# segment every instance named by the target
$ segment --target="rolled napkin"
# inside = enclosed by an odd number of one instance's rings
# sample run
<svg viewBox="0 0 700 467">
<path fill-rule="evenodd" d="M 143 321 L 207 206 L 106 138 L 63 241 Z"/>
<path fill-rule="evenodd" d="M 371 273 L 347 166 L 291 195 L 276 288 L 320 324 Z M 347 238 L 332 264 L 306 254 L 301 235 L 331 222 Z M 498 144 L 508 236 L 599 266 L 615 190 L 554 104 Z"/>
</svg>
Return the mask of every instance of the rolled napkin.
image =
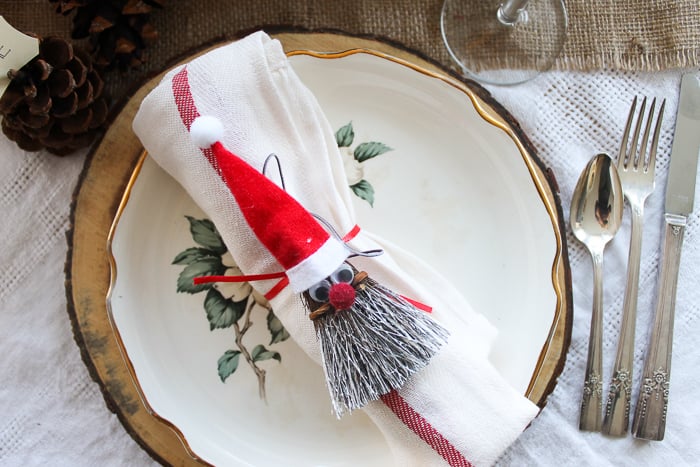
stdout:
<svg viewBox="0 0 700 467">
<path fill-rule="evenodd" d="M 416 318 L 435 325 L 438 343 L 426 366 L 403 378 L 399 388 L 383 393 L 362 407 L 384 434 L 398 466 L 491 465 L 537 414 L 538 408 L 506 382 L 487 360 L 495 330 L 440 274 L 408 252 L 356 226 L 351 197 L 334 134 L 316 100 L 294 72 L 279 43 L 260 31 L 236 42 L 214 50 L 169 72 L 143 101 L 132 126 L 152 158 L 178 182 L 213 221 L 242 273 L 257 279 L 251 285 L 270 300 L 273 309 L 297 344 L 319 365 L 325 365 L 316 325 L 309 317 L 309 287 L 313 288 L 320 277 L 332 276 L 347 257 L 354 270 L 364 272 L 403 301 L 406 296 L 410 304 L 428 304 L 432 310 L 428 318 Z M 289 220 L 298 206 L 315 216 L 324 232 L 337 231 L 341 240 L 323 237 L 318 243 L 308 235 L 312 255 L 292 259 L 278 239 L 307 233 Z M 269 154 L 277 154 L 284 178 L 284 188 L 260 192 L 236 186 L 236 175 L 227 183 L 227 173 L 234 174 L 243 166 L 261 172 Z M 285 219 L 272 218 L 252 219 L 249 207 L 274 191 L 288 194 L 294 205 L 281 210 Z M 221 126 L 211 134 L 198 128 L 204 115 Z M 339 413 L 355 407 L 336 403 L 332 392 L 327 404 Z M 382 256 L 354 256 L 354 252 L 369 252 L 383 249 Z M 220 167 L 217 162 L 231 157 L 240 165 Z M 446 343 L 440 341 L 440 328 L 450 332 Z"/>
</svg>

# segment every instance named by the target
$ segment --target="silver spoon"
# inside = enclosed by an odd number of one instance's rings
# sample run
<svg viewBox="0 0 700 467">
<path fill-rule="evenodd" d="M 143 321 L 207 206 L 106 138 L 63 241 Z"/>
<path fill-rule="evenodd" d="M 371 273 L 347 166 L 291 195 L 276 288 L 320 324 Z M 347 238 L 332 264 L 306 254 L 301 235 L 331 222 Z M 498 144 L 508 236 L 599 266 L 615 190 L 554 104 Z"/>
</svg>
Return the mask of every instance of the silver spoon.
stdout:
<svg viewBox="0 0 700 467">
<path fill-rule="evenodd" d="M 608 154 L 599 154 L 590 161 L 580 177 L 573 194 L 570 213 L 570 222 L 573 233 L 590 251 L 593 262 L 593 276 L 594 284 L 592 313 L 586 370 L 579 424 L 579 429 L 586 431 L 600 431 L 602 424 L 602 310 L 603 286 L 602 282 L 603 260 L 603 253 L 606 245 L 616 234 L 621 224 L 623 209 L 623 195 L 617 170 Z"/>
</svg>

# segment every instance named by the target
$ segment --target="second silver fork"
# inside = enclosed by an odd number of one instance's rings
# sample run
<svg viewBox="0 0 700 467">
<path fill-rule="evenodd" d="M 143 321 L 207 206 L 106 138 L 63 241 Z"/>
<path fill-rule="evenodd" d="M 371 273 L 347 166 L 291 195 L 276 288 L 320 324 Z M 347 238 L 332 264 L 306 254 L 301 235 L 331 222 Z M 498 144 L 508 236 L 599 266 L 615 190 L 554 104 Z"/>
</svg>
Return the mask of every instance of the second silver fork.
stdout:
<svg viewBox="0 0 700 467">
<path fill-rule="evenodd" d="M 661 104 L 655 124 L 653 122 L 656 99 L 652 100 L 645 124 L 641 144 L 639 138 L 643 123 L 647 101 L 646 96 L 642 101 L 638 114 L 636 115 L 637 97 L 632 104 L 618 155 L 618 171 L 622 185 L 624 195 L 630 205 L 632 217 L 630 246 L 628 260 L 628 269 L 621 326 L 616 357 L 607 402 L 605 407 L 602 432 L 612 436 L 625 436 L 629 426 L 636 317 L 641 251 L 645 199 L 653 192 L 655 184 L 654 180 L 656 156 L 661 123 L 665 106 L 665 99 Z M 635 115 L 637 116 L 633 137 L 628 139 Z M 647 158 L 647 150 L 652 124 L 654 130 Z"/>
</svg>

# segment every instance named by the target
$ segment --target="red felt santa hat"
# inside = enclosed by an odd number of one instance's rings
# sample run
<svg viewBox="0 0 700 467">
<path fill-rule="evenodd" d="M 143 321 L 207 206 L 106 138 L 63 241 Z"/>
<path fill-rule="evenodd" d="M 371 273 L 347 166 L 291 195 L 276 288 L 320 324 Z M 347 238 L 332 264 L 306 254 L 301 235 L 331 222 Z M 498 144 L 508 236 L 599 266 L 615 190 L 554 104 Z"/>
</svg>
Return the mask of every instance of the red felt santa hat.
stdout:
<svg viewBox="0 0 700 467">
<path fill-rule="evenodd" d="M 237 203 L 247 223 L 260 242 L 276 259 L 285 271 L 292 289 L 296 293 L 300 293 L 333 273 L 348 256 L 348 250 L 342 241 L 330 235 L 302 205 L 285 191 L 239 157 L 227 150 L 220 141 L 223 135 L 223 125 L 216 117 L 200 116 L 195 119 L 190 128 L 190 134 L 193 141 L 200 148 L 211 148 L 213 158 L 211 162 L 217 169 Z"/>
</svg>

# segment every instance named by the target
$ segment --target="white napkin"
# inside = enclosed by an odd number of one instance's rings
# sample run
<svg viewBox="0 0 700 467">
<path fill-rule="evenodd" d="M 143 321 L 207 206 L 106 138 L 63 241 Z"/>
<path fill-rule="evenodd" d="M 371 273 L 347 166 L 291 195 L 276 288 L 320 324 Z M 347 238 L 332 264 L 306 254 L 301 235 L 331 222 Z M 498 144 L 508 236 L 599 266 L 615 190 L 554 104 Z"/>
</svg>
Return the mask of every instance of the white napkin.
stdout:
<svg viewBox="0 0 700 467">
<path fill-rule="evenodd" d="M 463 465 L 491 465 L 539 411 L 536 406 L 512 388 L 488 362 L 488 355 L 495 332 L 493 327 L 470 307 L 466 300 L 441 276 L 412 255 L 363 230 L 349 244 L 360 250 L 383 248 L 386 253 L 380 257 L 351 259 L 352 263 L 391 290 L 432 306 L 432 316 L 450 331 L 449 341 L 424 369 L 418 372 L 401 390 L 363 408 L 383 432 L 399 466 Z M 192 100 L 199 114 L 217 117 L 224 125 L 223 146 L 259 170 L 270 153 L 279 155 L 287 191 L 308 210 L 325 218 L 343 235 L 355 225 L 351 196 L 333 132 L 315 98 L 294 73 L 279 43 L 260 31 L 239 41 L 214 50 L 185 65 Z M 190 137 L 187 126 L 183 122 L 183 103 L 175 100 L 172 81 L 183 77 L 183 66 L 170 71 L 160 84 L 145 98 L 134 121 L 134 130 L 153 159 L 181 184 L 216 225 L 243 274 L 266 274 L 282 270 L 272 255 L 260 244 L 235 204 L 231 193 Z M 319 348 L 314 328 L 298 295 L 288 286 L 271 300 L 272 307 L 291 335 L 313 360 L 320 364 Z M 251 284 L 265 295 L 278 281 L 272 279 Z"/>
</svg>

